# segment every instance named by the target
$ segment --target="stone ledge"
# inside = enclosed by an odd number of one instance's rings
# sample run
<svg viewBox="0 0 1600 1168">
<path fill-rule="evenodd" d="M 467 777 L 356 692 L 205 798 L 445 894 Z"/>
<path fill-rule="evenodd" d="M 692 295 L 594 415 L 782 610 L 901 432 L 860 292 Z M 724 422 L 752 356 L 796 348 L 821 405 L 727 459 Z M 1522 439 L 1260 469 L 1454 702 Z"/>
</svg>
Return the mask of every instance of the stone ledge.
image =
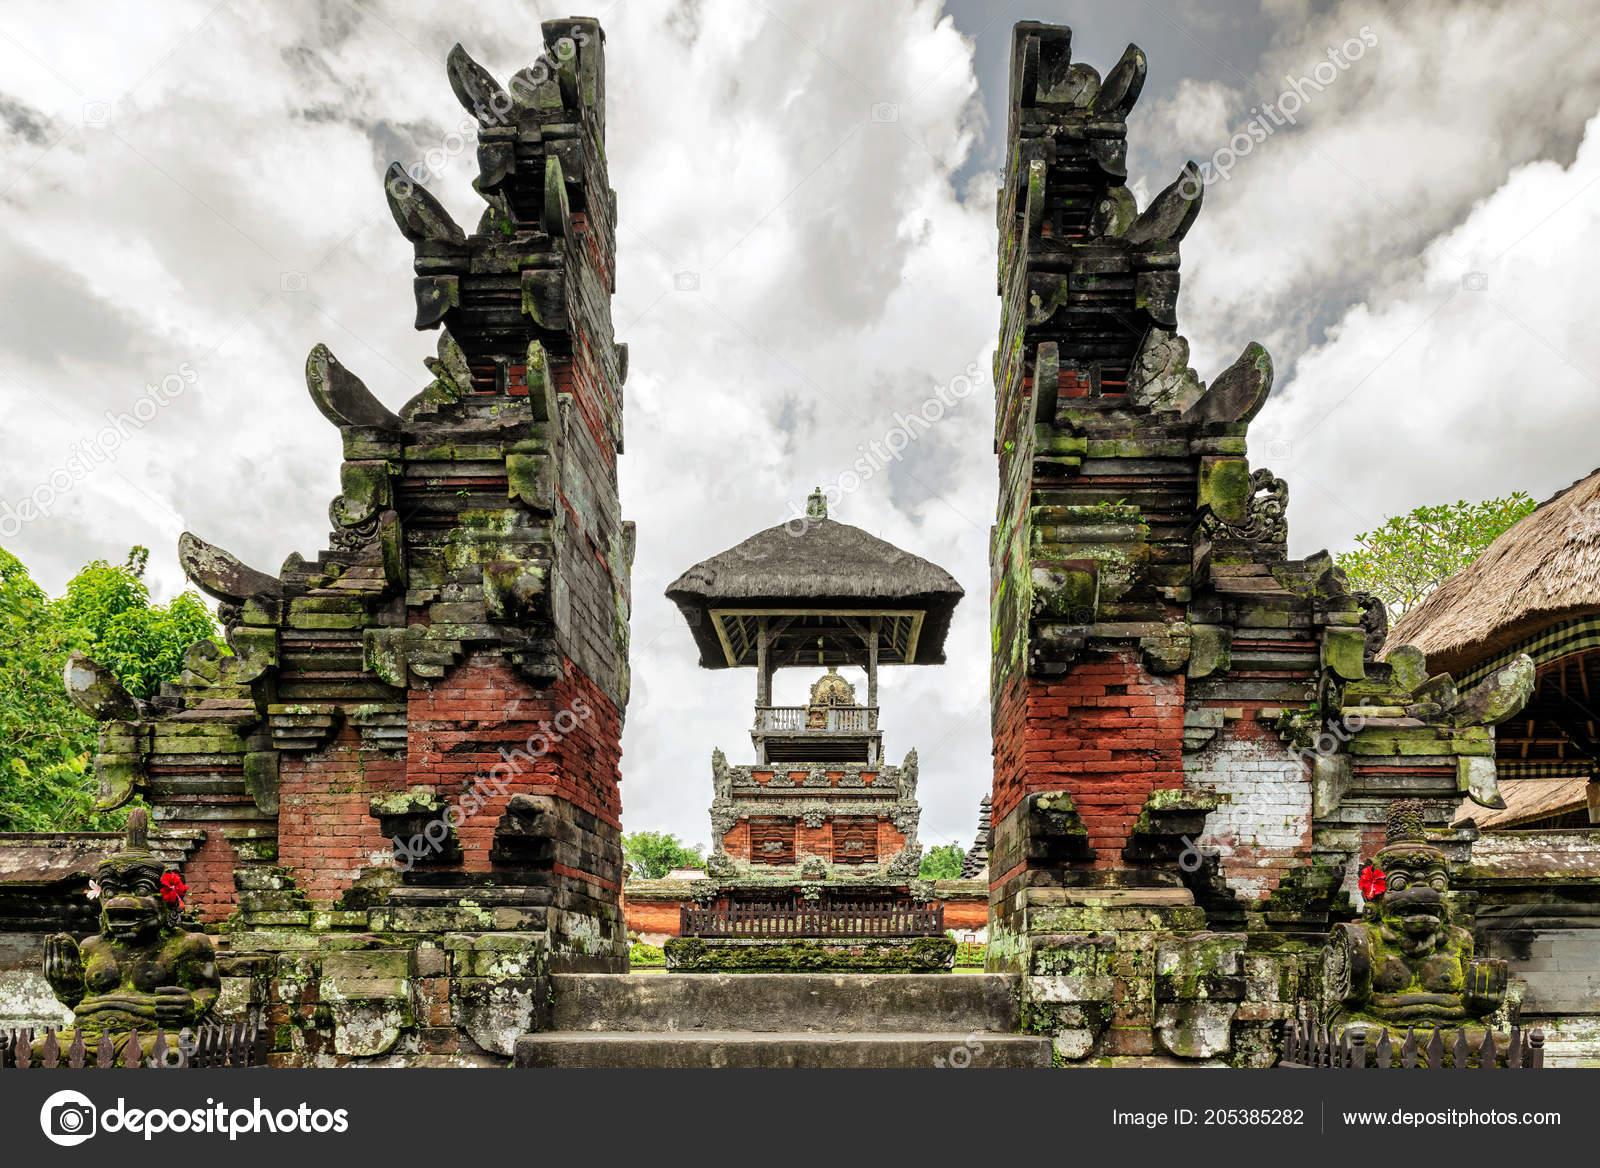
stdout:
<svg viewBox="0 0 1600 1168">
<path fill-rule="evenodd" d="M 907 938 L 816 939 L 800 938 L 777 939 L 670 937 L 664 947 L 668 969 L 680 972 L 749 972 L 772 971 L 797 972 L 945 972 L 953 968 L 957 942 L 943 936 Z"/>
</svg>

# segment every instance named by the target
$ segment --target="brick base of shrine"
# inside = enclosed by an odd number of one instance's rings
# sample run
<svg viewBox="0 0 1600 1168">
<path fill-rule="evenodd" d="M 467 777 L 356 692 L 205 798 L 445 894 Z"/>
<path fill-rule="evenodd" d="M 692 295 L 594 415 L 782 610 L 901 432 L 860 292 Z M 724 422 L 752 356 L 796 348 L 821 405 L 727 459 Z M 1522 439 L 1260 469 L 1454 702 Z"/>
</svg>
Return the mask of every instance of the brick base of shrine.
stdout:
<svg viewBox="0 0 1600 1168">
<path fill-rule="evenodd" d="M 946 936 L 899 938 L 723 938 L 673 937 L 664 946 L 667 968 L 672 971 L 729 973 L 750 972 L 928 973 L 949 972 L 954 966 L 958 943 Z"/>
</svg>

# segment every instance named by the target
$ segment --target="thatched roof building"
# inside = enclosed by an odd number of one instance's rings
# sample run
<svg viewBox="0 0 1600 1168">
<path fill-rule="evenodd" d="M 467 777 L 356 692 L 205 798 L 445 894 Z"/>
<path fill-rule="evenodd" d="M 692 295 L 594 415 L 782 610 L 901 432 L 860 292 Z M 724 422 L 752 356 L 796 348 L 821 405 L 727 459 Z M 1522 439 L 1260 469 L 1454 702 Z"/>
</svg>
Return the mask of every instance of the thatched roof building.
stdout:
<svg viewBox="0 0 1600 1168">
<path fill-rule="evenodd" d="M 1424 602 L 1405 614 L 1390 632 L 1386 645 L 1412 644 L 1425 652 L 1430 668 L 1455 675 L 1458 683 L 1472 681 L 1467 672 L 1488 673 L 1484 665 L 1538 634 L 1571 619 L 1600 614 L 1600 473 L 1599 469 L 1555 495 L 1496 539 L 1474 562 L 1438 587 Z"/>
<path fill-rule="evenodd" d="M 1509 829 L 1532 825 L 1588 826 L 1586 801 L 1589 779 L 1583 775 L 1540 778 L 1524 777 L 1499 784 L 1506 805 L 1503 809 L 1489 810 L 1463 804 L 1462 816 L 1470 816 L 1481 829 Z"/>
<path fill-rule="evenodd" d="M 820 493 L 813 495 L 807 516 L 769 528 L 686 570 L 665 592 L 685 616 L 700 649 L 700 665 L 714 669 L 757 665 L 759 627 L 764 619 L 769 631 L 768 653 L 774 665 L 857 665 L 863 662 L 863 634 L 876 620 L 881 663 L 941 664 L 952 612 L 965 591 L 945 569 L 857 528 L 828 518 Z"/>
<path fill-rule="evenodd" d="M 1600 807 L 1600 550 L 1600 470 L 1551 497 L 1500 536 L 1474 562 L 1441 585 L 1390 629 L 1385 649 L 1408 643 L 1424 651 L 1430 671 L 1450 673 L 1464 690 L 1526 652 L 1537 670 L 1534 695 L 1521 712 L 1496 727 L 1496 765 L 1505 809 L 1489 811 L 1463 804 L 1462 818 L 1472 818 L 1481 829 L 1548 828 L 1587 825 Z"/>
</svg>

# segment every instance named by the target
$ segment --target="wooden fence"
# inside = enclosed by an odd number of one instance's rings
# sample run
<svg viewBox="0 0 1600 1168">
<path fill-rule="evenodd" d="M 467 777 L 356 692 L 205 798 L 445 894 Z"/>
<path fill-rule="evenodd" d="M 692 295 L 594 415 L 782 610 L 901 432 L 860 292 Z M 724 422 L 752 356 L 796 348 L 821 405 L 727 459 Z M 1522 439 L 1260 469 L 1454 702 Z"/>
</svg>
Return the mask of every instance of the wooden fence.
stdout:
<svg viewBox="0 0 1600 1168">
<path fill-rule="evenodd" d="M 1316 1027 L 1300 1021 L 1287 1023 L 1279 1066 L 1293 1068 L 1383 1069 L 1398 1067 L 1405 1068 L 1444 1069 L 1448 1065 L 1453 1069 L 1542 1069 L 1544 1034 L 1539 1028 L 1524 1036 L 1520 1028 L 1512 1027 L 1506 1050 L 1498 1051 L 1493 1031 L 1485 1030 L 1480 1042 L 1475 1045 L 1464 1030 L 1455 1030 L 1453 1039 L 1447 1039 L 1444 1030 L 1425 1031 L 1421 1039 L 1412 1028 L 1397 1053 L 1388 1032 L 1380 1032 L 1376 1043 L 1369 1046 L 1367 1031 L 1352 1027 L 1336 1034 L 1326 1026 Z"/>
<path fill-rule="evenodd" d="M 197 1032 L 186 1028 L 170 1036 L 159 1028 L 147 1054 L 148 1032 L 131 1031 L 120 1055 L 111 1037 L 105 1034 L 87 1045 L 82 1034 L 75 1033 L 72 1042 L 63 1048 L 58 1041 L 55 1028 L 47 1028 L 38 1054 L 31 1049 L 37 1034 L 31 1029 L 0 1031 L 0 1068 L 23 1069 L 242 1067 L 267 1065 L 267 1029 L 258 1022 L 214 1023 L 201 1026 Z"/>
<path fill-rule="evenodd" d="M 781 937 L 814 938 L 904 937 L 941 936 L 944 932 L 943 905 L 924 907 L 838 902 L 818 906 L 753 903 L 736 903 L 724 908 L 708 908 L 685 905 L 681 908 L 680 935 L 704 937 Z"/>
</svg>

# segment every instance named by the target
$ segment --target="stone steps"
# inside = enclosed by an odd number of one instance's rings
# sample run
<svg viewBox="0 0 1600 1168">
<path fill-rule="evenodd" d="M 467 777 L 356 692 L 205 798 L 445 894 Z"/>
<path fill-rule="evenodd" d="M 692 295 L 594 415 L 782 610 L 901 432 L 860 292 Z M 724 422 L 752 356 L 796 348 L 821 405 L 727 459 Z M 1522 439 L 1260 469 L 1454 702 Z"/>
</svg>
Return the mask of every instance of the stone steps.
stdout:
<svg viewBox="0 0 1600 1168">
<path fill-rule="evenodd" d="M 949 1031 L 1014 1032 L 1020 1028 L 1020 977 L 1006 974 L 669 974 L 554 974 L 551 1031 L 659 1032 L 730 1031 L 771 1032 L 894 1032 Z"/>
<path fill-rule="evenodd" d="M 1020 1033 L 1020 978 L 1004 974 L 557 974 L 550 979 L 553 1000 L 550 1030 L 519 1037 L 514 1049 L 518 1067 L 699 1068 L 832 1067 L 847 1068 L 1030 1067 L 1051 1065 L 1050 1039 Z"/>
<path fill-rule="evenodd" d="M 515 1058 L 518 1067 L 665 1069 L 737 1069 L 782 1068 L 902 1069 L 954 1067 L 1026 1068 L 1051 1066 L 1052 1050 L 1049 1038 L 1029 1035 L 966 1032 L 879 1032 L 867 1033 L 708 1031 L 678 1032 L 559 1032 L 524 1035 L 516 1041 Z"/>
</svg>

